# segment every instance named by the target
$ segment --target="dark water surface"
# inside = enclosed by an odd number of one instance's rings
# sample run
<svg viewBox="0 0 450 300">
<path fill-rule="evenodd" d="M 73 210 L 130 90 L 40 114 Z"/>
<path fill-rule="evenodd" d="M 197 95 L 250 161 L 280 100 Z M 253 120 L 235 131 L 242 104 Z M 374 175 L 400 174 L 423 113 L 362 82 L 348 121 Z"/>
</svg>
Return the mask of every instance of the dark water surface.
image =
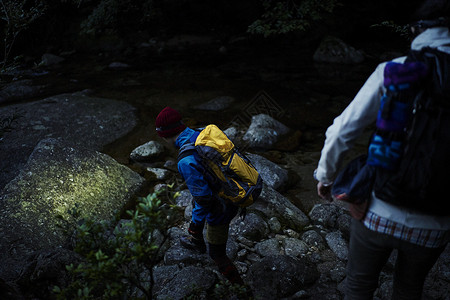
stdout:
<svg viewBox="0 0 450 300">
<path fill-rule="evenodd" d="M 122 163 L 130 165 L 129 154 L 136 147 L 153 139 L 157 139 L 154 126 L 154 120 L 159 111 L 166 106 L 170 106 L 180 111 L 188 125 L 197 126 L 215 123 L 222 129 L 226 129 L 232 121 L 237 119 L 249 121 L 248 114 L 269 109 L 268 113 L 295 131 L 300 132 L 302 137 L 299 145 L 288 151 L 320 151 L 325 130 L 333 120 L 351 100 L 372 71 L 376 63 L 368 62 L 358 65 L 315 64 L 312 60 L 313 53 L 298 47 L 262 49 L 253 47 L 249 48 L 234 49 L 226 54 L 221 54 L 212 50 L 197 51 L 192 49 L 183 53 L 140 55 L 119 58 L 105 55 L 76 55 L 67 59 L 64 64 L 38 80 L 52 82 L 58 92 L 77 91 L 83 89 L 91 89 L 94 96 L 126 101 L 136 107 L 139 123 L 128 135 L 105 147 L 103 151 Z M 220 112 L 195 110 L 195 106 L 221 96 L 232 96 L 236 101 L 228 108 Z M 248 111 L 255 99 L 263 91 L 275 108 L 271 112 L 269 107 Z M 132 67 L 125 70 L 110 70 L 107 65 L 116 61 L 127 63 Z"/>
</svg>

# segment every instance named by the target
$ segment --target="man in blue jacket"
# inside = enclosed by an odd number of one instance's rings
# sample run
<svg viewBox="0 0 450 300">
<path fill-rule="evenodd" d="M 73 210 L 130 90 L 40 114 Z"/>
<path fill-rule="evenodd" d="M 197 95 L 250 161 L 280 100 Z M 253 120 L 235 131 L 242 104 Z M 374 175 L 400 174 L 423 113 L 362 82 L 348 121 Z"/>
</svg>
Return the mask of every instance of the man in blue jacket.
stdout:
<svg viewBox="0 0 450 300">
<path fill-rule="evenodd" d="M 178 163 L 178 169 L 194 199 L 193 204 L 192 217 L 188 231 L 189 234 L 180 238 L 181 243 L 184 247 L 196 250 L 204 254 L 207 248 L 203 237 L 203 230 L 206 222 L 206 239 L 208 243 L 209 255 L 218 266 L 219 270 L 231 283 L 244 284 L 235 266 L 226 254 L 226 245 L 228 237 L 229 225 L 231 221 L 236 215 L 238 211 L 238 207 L 219 198 L 214 191 L 214 178 L 208 175 L 203 167 L 199 162 L 199 156 L 194 150 L 183 157 L 180 157 Z M 199 132 L 189 128 L 184 125 L 180 113 L 170 107 L 165 107 L 158 115 L 155 122 L 157 134 L 169 143 L 179 149 L 185 144 L 190 142 L 194 142 Z"/>
</svg>

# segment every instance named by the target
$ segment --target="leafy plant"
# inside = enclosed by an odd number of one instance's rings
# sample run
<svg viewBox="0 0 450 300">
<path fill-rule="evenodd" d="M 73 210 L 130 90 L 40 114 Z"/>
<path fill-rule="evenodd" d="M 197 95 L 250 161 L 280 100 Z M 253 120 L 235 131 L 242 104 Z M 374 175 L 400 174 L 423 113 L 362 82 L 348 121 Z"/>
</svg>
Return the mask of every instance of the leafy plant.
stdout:
<svg viewBox="0 0 450 300">
<path fill-rule="evenodd" d="M 136 210 L 127 212 L 131 219 L 124 222 L 110 221 L 97 222 L 91 219 L 87 219 L 78 227 L 75 250 L 84 260 L 78 266 L 70 265 L 66 268 L 74 278 L 67 288 L 55 287 L 54 291 L 58 299 L 114 299 L 126 296 L 140 295 L 147 299 L 151 299 L 153 285 L 153 268 L 162 258 L 162 251 L 168 239 L 168 229 L 177 222 L 178 213 L 175 207 L 164 203 L 160 200 L 159 193 L 154 193 L 138 199 Z"/>
<path fill-rule="evenodd" d="M 81 27 L 81 33 L 94 35 L 101 32 L 110 31 L 117 32 L 126 28 L 139 26 L 151 20 L 156 15 L 152 0 L 102 0 L 94 9 L 85 21 L 82 22 Z"/>
<path fill-rule="evenodd" d="M 399 25 L 397 24 L 393 21 L 384 21 L 380 23 L 372 25 L 371 27 L 374 28 L 386 28 L 392 32 L 393 32 L 399 35 L 407 40 L 410 38 L 410 34 L 409 25 Z"/>
<path fill-rule="evenodd" d="M 30 26 L 33 22 L 44 14 L 46 10 L 46 5 L 40 0 L 36 0 L 33 5 L 29 5 L 29 1 L 25 0 L 0 0 L 0 7 L 1 19 L 6 22 L 4 37 L 4 58 L 2 68 L 3 70 L 6 66 L 12 49 L 16 39 L 19 34 Z"/>
<path fill-rule="evenodd" d="M 265 37 L 296 31 L 305 31 L 310 27 L 312 22 L 319 21 L 323 19 L 325 15 L 331 13 L 338 4 L 338 0 L 282 0 L 278 1 L 270 0 L 262 0 L 263 6 L 265 11 L 262 16 L 248 27 L 248 32 L 254 34 L 261 34 Z"/>
</svg>

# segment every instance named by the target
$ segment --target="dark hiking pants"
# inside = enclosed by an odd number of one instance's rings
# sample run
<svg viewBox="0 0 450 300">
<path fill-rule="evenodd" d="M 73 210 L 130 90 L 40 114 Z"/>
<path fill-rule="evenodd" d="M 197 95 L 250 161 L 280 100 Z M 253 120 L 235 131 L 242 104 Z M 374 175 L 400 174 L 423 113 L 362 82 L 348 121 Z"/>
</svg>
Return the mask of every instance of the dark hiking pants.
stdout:
<svg viewBox="0 0 450 300">
<path fill-rule="evenodd" d="M 365 227 L 362 222 L 352 219 L 350 238 L 349 257 L 347 268 L 347 273 L 346 300 L 358 300 L 373 299 L 374 292 L 378 286 L 379 275 L 394 249 L 398 251 L 394 269 L 393 290 L 392 299 L 398 300 L 403 299 L 408 300 L 421 299 L 424 281 L 429 271 L 441 254 L 445 247 L 437 248 L 427 248 L 409 243 L 385 234 L 378 233 L 370 230 Z"/>
</svg>

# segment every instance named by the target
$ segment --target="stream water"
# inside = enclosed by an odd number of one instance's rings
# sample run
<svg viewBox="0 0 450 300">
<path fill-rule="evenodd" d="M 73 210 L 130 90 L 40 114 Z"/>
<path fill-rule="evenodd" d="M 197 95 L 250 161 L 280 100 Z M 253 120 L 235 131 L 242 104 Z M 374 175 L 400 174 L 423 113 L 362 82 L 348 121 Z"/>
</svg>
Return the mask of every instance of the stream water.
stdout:
<svg viewBox="0 0 450 300">
<path fill-rule="evenodd" d="M 198 126 L 214 123 L 224 130 L 232 121 L 248 115 L 249 109 L 257 96 L 264 92 L 268 104 L 263 110 L 275 112 L 274 117 L 292 129 L 300 138 L 294 143 L 268 152 L 264 155 L 276 162 L 288 163 L 284 158 L 289 157 L 288 161 L 304 161 L 304 153 L 319 152 L 323 144 L 324 132 L 334 119 L 351 100 L 376 65 L 370 61 L 357 66 L 349 65 L 313 64 L 311 52 L 298 47 L 276 48 L 247 47 L 233 50 L 225 54 L 210 50 L 197 51 L 194 49 L 162 55 L 137 55 L 133 57 L 114 57 L 106 55 L 75 55 L 67 59 L 64 64 L 50 71 L 48 75 L 37 78 L 35 84 L 52 84 L 52 94 L 91 89 L 94 96 L 125 101 L 137 108 L 138 124 L 130 133 L 104 148 L 103 152 L 111 156 L 121 163 L 130 166 L 129 154 L 136 147 L 156 138 L 154 125 L 155 117 L 162 108 L 170 106 L 180 111 L 189 125 Z M 235 99 L 234 103 L 227 109 L 220 111 L 204 111 L 193 109 L 198 105 L 220 96 L 229 96 Z M 124 70 L 111 70 L 107 65 L 116 61 L 127 63 L 132 67 Z"/>
</svg>

